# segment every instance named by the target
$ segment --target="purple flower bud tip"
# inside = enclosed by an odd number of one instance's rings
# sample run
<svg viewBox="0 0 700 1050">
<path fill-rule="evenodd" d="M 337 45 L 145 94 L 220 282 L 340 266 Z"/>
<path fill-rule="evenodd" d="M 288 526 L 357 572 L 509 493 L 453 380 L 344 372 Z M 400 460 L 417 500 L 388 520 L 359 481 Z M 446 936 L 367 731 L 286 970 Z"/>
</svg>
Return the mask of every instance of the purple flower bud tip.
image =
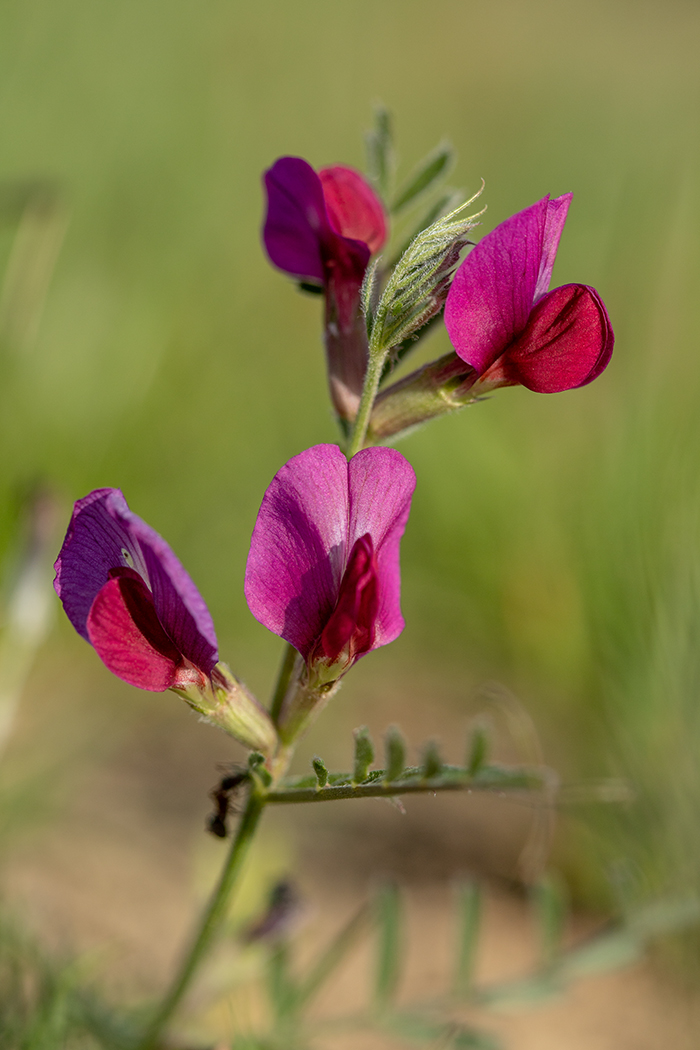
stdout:
<svg viewBox="0 0 700 1050">
<path fill-rule="evenodd" d="M 135 686 L 152 691 L 205 686 L 218 659 L 216 636 L 211 616 L 196 587 L 165 541 L 129 509 L 119 489 L 100 489 L 77 501 L 62 549 L 55 564 L 56 576 L 54 585 L 67 614 L 79 634 L 93 645 L 101 659 L 114 674 Z"/>
<path fill-rule="evenodd" d="M 556 392 L 582 386 L 596 378 L 606 367 L 612 355 L 614 336 L 606 309 L 596 290 L 584 285 L 567 285 L 548 292 L 553 266 L 572 195 L 567 194 L 553 200 L 547 197 L 500 224 L 473 249 L 456 273 L 445 305 L 445 324 L 457 355 L 474 368 L 485 384 L 496 385 L 522 384 L 537 392 Z"/>
<path fill-rule="evenodd" d="M 246 572 L 245 591 L 250 610 L 259 621 L 294 645 L 310 666 L 321 664 L 336 668 L 338 677 L 361 655 L 394 640 L 401 632 L 399 546 L 410 509 L 416 475 L 401 453 L 384 447 L 363 450 L 348 463 L 337 445 L 318 445 L 293 458 L 275 476 L 264 497 L 253 534 Z"/>
<path fill-rule="evenodd" d="M 267 213 L 263 230 L 265 248 L 274 265 L 296 277 L 326 284 L 339 269 L 346 278 L 361 282 L 370 254 L 380 250 L 386 239 L 386 219 L 381 202 L 364 178 L 351 168 L 339 166 L 324 168 L 318 174 L 303 158 L 281 157 L 264 175 L 267 198 Z"/>
</svg>

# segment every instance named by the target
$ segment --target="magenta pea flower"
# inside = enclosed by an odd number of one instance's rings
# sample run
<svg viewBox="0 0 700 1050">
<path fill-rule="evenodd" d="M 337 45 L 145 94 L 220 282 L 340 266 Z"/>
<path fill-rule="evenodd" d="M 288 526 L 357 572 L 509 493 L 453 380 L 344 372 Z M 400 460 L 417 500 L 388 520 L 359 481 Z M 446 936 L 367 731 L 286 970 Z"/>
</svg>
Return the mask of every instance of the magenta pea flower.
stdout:
<svg viewBox="0 0 700 1050">
<path fill-rule="evenodd" d="M 326 305 L 325 330 L 331 392 L 336 410 L 342 418 L 351 420 L 356 413 L 367 363 L 366 325 L 360 309 L 360 290 L 370 256 L 382 248 L 387 236 L 385 213 L 381 202 L 364 178 L 353 169 L 341 166 L 323 168 L 317 173 L 305 160 L 295 157 L 281 157 L 264 175 L 267 198 L 267 211 L 263 231 L 263 239 L 268 256 L 275 266 L 298 279 L 318 285 L 324 290 Z"/>
<path fill-rule="evenodd" d="M 127 683 L 151 691 L 174 690 L 209 719 L 248 746 L 271 753 L 277 740 L 269 717 L 224 664 L 218 662 L 217 639 L 212 618 L 195 585 L 167 543 L 140 518 L 131 511 L 119 489 L 98 489 L 76 502 L 67 534 L 55 565 L 55 589 L 73 626 L 94 648 L 108 669 Z"/>
<path fill-rule="evenodd" d="M 301 157 L 281 157 L 264 175 L 268 208 L 263 231 L 265 247 L 272 262 L 280 269 L 297 278 L 326 285 L 340 274 L 340 279 L 361 281 L 370 255 L 380 250 L 386 239 L 386 220 L 381 202 L 364 178 L 352 168 L 339 166 L 327 167 L 317 172 Z"/>
<path fill-rule="evenodd" d="M 546 197 L 500 224 L 473 249 L 456 272 L 445 305 L 445 324 L 456 354 L 474 369 L 484 386 L 521 384 L 536 392 L 557 392 L 585 385 L 601 374 L 612 356 L 614 335 L 605 306 L 595 289 L 581 284 L 570 284 L 548 291 L 553 266 L 572 195 L 566 194 L 553 200 Z"/>
<path fill-rule="evenodd" d="M 263 625 L 292 644 L 300 653 L 317 682 L 335 681 L 361 656 L 396 639 L 405 626 L 400 609 L 399 547 L 409 512 L 415 480 L 413 469 L 397 450 L 379 447 L 360 451 L 349 463 L 336 445 L 317 445 L 291 459 L 275 476 L 263 499 L 253 533 L 245 578 L 245 594 L 252 613 Z"/>
</svg>

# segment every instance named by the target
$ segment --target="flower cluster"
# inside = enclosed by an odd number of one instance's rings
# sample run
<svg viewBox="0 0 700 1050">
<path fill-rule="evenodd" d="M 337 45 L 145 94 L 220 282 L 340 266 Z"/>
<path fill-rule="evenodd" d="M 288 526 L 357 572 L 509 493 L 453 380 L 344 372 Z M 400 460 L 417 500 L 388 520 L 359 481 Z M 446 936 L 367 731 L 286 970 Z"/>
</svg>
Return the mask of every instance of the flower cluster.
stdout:
<svg viewBox="0 0 700 1050">
<path fill-rule="evenodd" d="M 465 403 L 484 391 L 517 383 L 537 392 L 564 391 L 593 381 L 610 362 L 614 333 L 599 293 L 587 285 L 571 284 L 548 291 L 554 262 L 572 196 L 546 197 L 497 226 L 459 263 L 472 221 L 437 213 L 419 230 L 394 269 L 370 264 L 387 242 L 387 208 L 367 180 L 350 167 L 313 168 L 299 157 L 281 157 L 264 175 L 268 210 L 263 227 L 263 242 L 273 265 L 325 296 L 324 330 L 332 401 L 353 454 L 346 456 L 338 445 L 319 445 L 298 454 L 277 472 L 264 495 L 252 537 L 245 578 L 245 596 L 255 619 L 288 642 L 298 654 L 279 703 L 269 713 L 219 659 L 214 625 L 203 598 L 165 541 L 130 510 L 118 489 L 98 489 L 77 502 L 56 567 L 55 588 L 75 629 L 91 644 L 110 671 L 132 685 L 151 691 L 174 690 L 206 718 L 262 754 L 273 771 L 280 749 L 288 748 L 356 660 L 401 634 L 399 547 L 409 513 L 416 478 L 407 460 L 396 450 L 368 445 Z M 403 355 L 434 321 L 444 305 L 444 323 L 455 351 L 377 394 L 378 384 L 390 374 L 392 359 Z M 445 164 L 432 160 L 398 197 L 400 211 Z"/>
</svg>

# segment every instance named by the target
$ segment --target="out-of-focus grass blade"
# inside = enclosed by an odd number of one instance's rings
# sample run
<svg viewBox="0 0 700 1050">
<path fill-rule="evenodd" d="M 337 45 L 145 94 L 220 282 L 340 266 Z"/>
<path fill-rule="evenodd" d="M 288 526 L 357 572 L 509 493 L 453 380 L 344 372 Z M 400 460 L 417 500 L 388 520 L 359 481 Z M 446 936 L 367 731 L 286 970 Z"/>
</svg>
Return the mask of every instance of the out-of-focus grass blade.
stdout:
<svg viewBox="0 0 700 1050">
<path fill-rule="evenodd" d="M 383 1027 L 390 1033 L 402 1039 L 420 1044 L 428 1044 L 429 1050 L 499 1050 L 501 1043 L 488 1034 L 474 1029 L 468 1029 L 452 1022 L 442 1022 L 416 1014 L 398 1012 L 390 1015 L 383 1021 Z"/>
<path fill-rule="evenodd" d="M 539 880 L 532 889 L 533 903 L 537 919 L 540 939 L 541 963 L 543 969 L 549 969 L 554 966 L 561 952 L 562 942 L 567 911 L 566 896 L 564 886 L 556 876 L 550 874 Z"/>
<path fill-rule="evenodd" d="M 463 201 L 463 195 L 454 191 L 440 195 L 438 200 L 431 205 L 403 242 L 390 261 L 387 268 L 389 270 L 393 269 L 418 234 L 431 225 L 442 215 L 453 211 Z"/>
<path fill-rule="evenodd" d="M 37 652 L 49 631 L 53 609 L 53 598 L 49 566 L 55 542 L 58 508 L 54 499 L 48 492 L 39 490 L 29 496 L 24 509 L 25 527 L 24 549 L 19 556 L 6 605 L 4 626 L 0 634 L 0 756 L 4 749 L 12 730 L 18 704 Z"/>
<path fill-rule="evenodd" d="M 266 975 L 268 992 L 274 1014 L 278 1022 L 286 1019 L 295 1009 L 298 1001 L 295 987 L 291 977 L 289 954 L 289 944 L 284 940 L 280 940 L 273 947 L 268 960 Z"/>
<path fill-rule="evenodd" d="M 489 1034 L 473 1030 L 465 1030 L 463 1029 L 455 1034 L 450 1045 L 455 1050 L 499 1050 L 502 1046 L 502 1042 Z"/>
<path fill-rule="evenodd" d="M 691 926 L 697 925 L 700 920 L 700 900 L 696 897 L 691 897 L 686 899 L 659 901 L 642 908 L 631 914 L 628 920 L 628 926 L 638 935 L 645 938 L 649 938 Z"/>
<path fill-rule="evenodd" d="M 386 201 L 390 194 L 394 177 L 395 159 L 393 147 L 393 131 L 391 114 L 383 105 L 379 104 L 375 107 L 375 121 L 374 128 L 366 134 L 367 169 L 369 177 L 375 184 L 380 194 Z"/>
<path fill-rule="evenodd" d="M 482 895 L 480 886 L 475 880 L 463 879 L 457 885 L 457 925 L 458 935 L 454 985 L 454 994 L 461 998 L 467 998 L 472 990 L 482 910 Z"/>
<path fill-rule="evenodd" d="M 594 938 L 563 956 L 557 967 L 557 973 L 566 981 L 583 976 L 602 973 L 632 964 L 641 957 L 644 947 L 643 939 L 629 929 L 618 929 Z"/>
<path fill-rule="evenodd" d="M 394 882 L 386 882 L 379 889 L 375 903 L 375 917 L 377 936 L 377 954 L 374 1005 L 379 1012 L 386 1012 L 395 995 L 400 977 L 401 925 L 401 902 L 398 888 Z"/>
<path fill-rule="evenodd" d="M 482 724 L 477 724 L 474 728 L 469 741 L 469 745 L 467 761 L 467 769 L 470 775 L 475 775 L 485 764 L 488 755 L 489 745 L 489 736 L 486 726 Z"/>
<path fill-rule="evenodd" d="M 371 913 L 371 907 L 366 904 L 360 909 L 338 933 L 312 967 L 306 978 L 298 984 L 295 1000 L 296 1009 L 301 1010 L 321 988 L 342 962 L 362 931 L 367 926 Z"/>
<path fill-rule="evenodd" d="M 13 351 L 22 353 L 31 348 L 36 338 L 47 293 L 67 226 L 68 214 L 64 199 L 55 186 L 48 184 L 28 185 L 25 191 L 26 201 L 21 213 L 0 293 L 0 347 L 8 347 Z"/>
<path fill-rule="evenodd" d="M 454 151 L 450 143 L 444 142 L 421 161 L 409 178 L 403 188 L 399 190 L 391 206 L 391 213 L 397 214 L 435 185 L 437 181 L 443 177 L 452 165 L 454 158 Z"/>
</svg>

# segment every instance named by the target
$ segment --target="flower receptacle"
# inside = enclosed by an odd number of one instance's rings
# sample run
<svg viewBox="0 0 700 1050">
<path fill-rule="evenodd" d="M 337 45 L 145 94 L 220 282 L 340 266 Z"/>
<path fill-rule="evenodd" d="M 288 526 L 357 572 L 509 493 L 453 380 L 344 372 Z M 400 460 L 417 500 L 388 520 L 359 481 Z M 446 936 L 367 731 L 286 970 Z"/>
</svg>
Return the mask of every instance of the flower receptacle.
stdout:
<svg viewBox="0 0 700 1050">
<path fill-rule="evenodd" d="M 381 441 L 440 416 L 454 411 L 474 401 L 473 385 L 477 377 L 476 372 L 454 353 L 448 353 L 387 388 L 377 398 L 370 418 L 369 441 Z"/>
<path fill-rule="evenodd" d="M 233 674 L 225 663 L 219 661 L 214 668 L 211 677 L 204 685 L 194 684 L 182 689 L 174 689 L 190 706 L 201 714 L 208 722 L 221 728 L 250 750 L 257 751 L 266 756 L 273 755 L 278 743 L 277 732 L 268 713 L 257 700 Z"/>
</svg>

